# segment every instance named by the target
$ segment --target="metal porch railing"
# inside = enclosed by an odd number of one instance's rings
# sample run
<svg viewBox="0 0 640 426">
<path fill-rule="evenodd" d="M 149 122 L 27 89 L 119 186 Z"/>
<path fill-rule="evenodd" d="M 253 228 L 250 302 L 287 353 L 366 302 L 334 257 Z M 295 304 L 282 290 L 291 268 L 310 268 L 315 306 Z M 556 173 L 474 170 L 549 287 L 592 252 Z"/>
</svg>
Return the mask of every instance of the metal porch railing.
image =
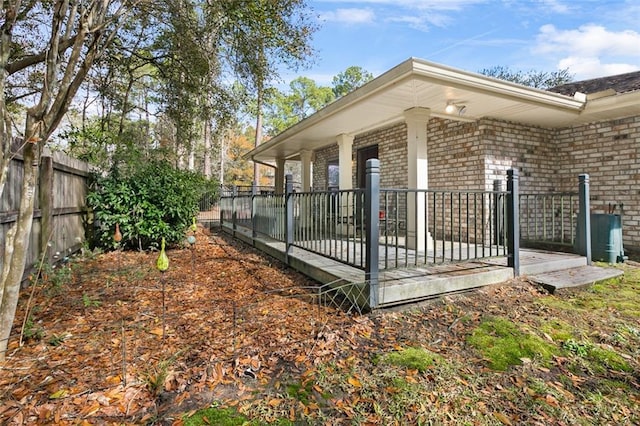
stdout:
<svg viewBox="0 0 640 426">
<path fill-rule="evenodd" d="M 417 267 L 442 263 L 463 262 L 498 256 L 507 256 L 507 266 L 513 268 L 515 276 L 519 275 L 519 252 L 521 235 L 563 242 L 572 241 L 576 221 L 588 221 L 580 211 L 589 211 L 588 196 L 588 175 L 581 175 L 577 215 L 574 194 L 537 195 L 527 194 L 519 195 L 519 176 L 517 170 L 508 170 L 506 192 L 496 183 L 493 191 L 476 191 L 379 189 L 379 160 L 368 160 L 367 165 L 367 179 L 365 189 L 294 193 L 290 175 L 286 176 L 286 194 L 259 194 L 222 196 L 220 205 L 222 226 L 236 230 L 240 227 L 250 230 L 253 236 L 262 235 L 285 243 L 285 257 L 288 261 L 291 247 L 298 247 L 364 270 L 369 289 L 371 309 L 378 306 L 377 291 L 380 271 L 396 268 Z M 588 222 L 584 222 L 584 229 L 589 229 Z M 529 231 L 541 229 L 541 233 Z"/>
<path fill-rule="evenodd" d="M 576 235 L 577 217 L 579 209 L 579 193 L 565 192 L 563 193 L 550 193 L 536 194 L 528 193 L 520 194 L 520 220 L 521 240 L 523 245 L 534 247 L 541 246 L 573 247 Z"/>
<path fill-rule="evenodd" d="M 381 269 L 428 265 L 476 260 L 488 257 L 507 256 L 506 241 L 506 201 L 507 192 L 501 191 L 414 190 L 402 189 L 381 189 L 379 219 L 380 240 L 382 253 Z"/>
</svg>

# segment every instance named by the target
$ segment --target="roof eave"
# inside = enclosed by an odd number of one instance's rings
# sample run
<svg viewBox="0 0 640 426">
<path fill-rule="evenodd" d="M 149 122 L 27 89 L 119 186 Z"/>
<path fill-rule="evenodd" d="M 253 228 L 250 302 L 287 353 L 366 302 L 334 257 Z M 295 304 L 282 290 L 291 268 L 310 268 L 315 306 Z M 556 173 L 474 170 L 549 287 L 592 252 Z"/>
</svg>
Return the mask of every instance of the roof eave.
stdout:
<svg viewBox="0 0 640 426">
<path fill-rule="evenodd" d="M 252 159 L 260 154 L 277 146 L 308 128 L 362 100 L 388 87 L 415 76 L 439 84 L 445 83 L 450 86 L 487 93 L 498 96 L 559 109 L 579 112 L 584 108 L 585 102 L 565 95 L 528 87 L 502 80 L 445 66 L 416 58 L 410 58 L 354 91 L 330 104 L 277 135 L 273 138 L 243 155 L 243 159 Z"/>
</svg>

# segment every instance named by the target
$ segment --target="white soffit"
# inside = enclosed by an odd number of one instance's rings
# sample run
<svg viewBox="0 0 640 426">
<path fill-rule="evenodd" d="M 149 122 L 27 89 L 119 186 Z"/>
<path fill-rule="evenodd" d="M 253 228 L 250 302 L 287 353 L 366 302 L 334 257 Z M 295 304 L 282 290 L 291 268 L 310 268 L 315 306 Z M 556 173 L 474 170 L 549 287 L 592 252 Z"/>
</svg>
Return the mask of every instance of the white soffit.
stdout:
<svg viewBox="0 0 640 426">
<path fill-rule="evenodd" d="M 260 161 L 272 160 L 277 157 L 294 158 L 301 149 L 315 149 L 335 143 L 336 136 L 342 133 L 356 135 L 397 122 L 404 121 L 403 114 L 405 110 L 416 107 L 429 108 L 433 116 L 470 120 L 486 117 L 544 127 L 565 127 L 575 123 L 585 103 L 567 96 L 531 88 L 413 58 L 404 62 L 353 92 L 339 99 L 250 152 L 245 156 Z M 466 107 L 465 116 L 449 115 L 444 110 L 449 100 Z"/>
</svg>

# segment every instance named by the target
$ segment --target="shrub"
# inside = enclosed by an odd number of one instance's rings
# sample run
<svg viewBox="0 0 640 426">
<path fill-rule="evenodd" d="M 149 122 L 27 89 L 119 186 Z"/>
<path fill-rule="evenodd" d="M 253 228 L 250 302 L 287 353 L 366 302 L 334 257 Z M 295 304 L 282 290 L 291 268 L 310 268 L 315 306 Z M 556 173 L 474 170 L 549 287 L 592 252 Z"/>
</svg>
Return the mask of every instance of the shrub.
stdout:
<svg viewBox="0 0 640 426">
<path fill-rule="evenodd" d="M 119 224 L 122 237 L 121 245 L 126 248 L 137 248 L 141 250 L 156 247 L 163 236 L 169 244 L 181 241 L 198 210 L 198 203 L 208 181 L 196 173 L 174 169 L 167 161 L 152 161 L 141 165 L 127 175 L 123 175 L 115 168 L 107 177 L 96 177 L 86 202 L 93 210 L 97 225 L 95 245 L 111 250 L 117 246 L 113 238 L 116 224 Z"/>
</svg>

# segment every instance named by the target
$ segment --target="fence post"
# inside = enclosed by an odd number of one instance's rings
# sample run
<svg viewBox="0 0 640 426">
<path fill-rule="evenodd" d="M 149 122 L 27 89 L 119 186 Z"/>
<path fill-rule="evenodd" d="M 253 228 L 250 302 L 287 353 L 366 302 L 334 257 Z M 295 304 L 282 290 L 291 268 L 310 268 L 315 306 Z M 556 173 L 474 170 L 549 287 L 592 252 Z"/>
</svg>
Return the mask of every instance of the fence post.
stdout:
<svg viewBox="0 0 640 426">
<path fill-rule="evenodd" d="M 591 238 L 590 215 L 590 191 L 589 174 L 579 174 L 579 201 L 578 224 L 581 232 L 580 233 L 583 237 L 583 247 L 578 247 L 579 253 L 585 255 L 588 265 L 591 265 L 592 261 L 591 256 Z"/>
<path fill-rule="evenodd" d="M 520 241 L 519 216 L 519 176 L 518 169 L 509 169 L 507 172 L 507 192 L 508 190 L 507 200 L 508 246 L 508 267 L 513 267 L 515 277 L 520 276 L 520 261 L 519 257 Z"/>
<path fill-rule="evenodd" d="M 53 204 L 54 181 L 53 158 L 50 156 L 41 156 L 39 175 L 40 182 L 39 189 L 39 206 L 41 214 L 40 227 L 40 254 L 47 263 L 51 264 L 51 251 L 48 244 L 53 240 Z M 66 250 L 67 247 L 62 247 Z"/>
<path fill-rule="evenodd" d="M 294 229 L 294 201 L 292 196 L 293 192 L 293 178 L 291 174 L 287 174 L 285 177 L 285 248 L 285 258 L 287 263 L 289 263 L 289 257 L 293 245 Z"/>
<path fill-rule="evenodd" d="M 379 289 L 379 222 L 380 198 L 380 168 L 378 159 L 369 159 L 366 163 L 365 213 L 366 235 L 365 278 L 369 285 L 369 305 L 370 309 L 374 309 L 378 307 L 379 303 L 378 297 Z"/>
<path fill-rule="evenodd" d="M 501 241 L 501 237 L 503 233 L 503 229 L 501 229 L 503 224 L 501 216 L 503 210 L 502 207 L 502 200 L 500 192 L 502 191 L 502 180 L 493 180 L 493 193 L 494 200 L 493 205 L 494 231 L 493 240 L 494 244 L 499 245 Z"/>
</svg>

